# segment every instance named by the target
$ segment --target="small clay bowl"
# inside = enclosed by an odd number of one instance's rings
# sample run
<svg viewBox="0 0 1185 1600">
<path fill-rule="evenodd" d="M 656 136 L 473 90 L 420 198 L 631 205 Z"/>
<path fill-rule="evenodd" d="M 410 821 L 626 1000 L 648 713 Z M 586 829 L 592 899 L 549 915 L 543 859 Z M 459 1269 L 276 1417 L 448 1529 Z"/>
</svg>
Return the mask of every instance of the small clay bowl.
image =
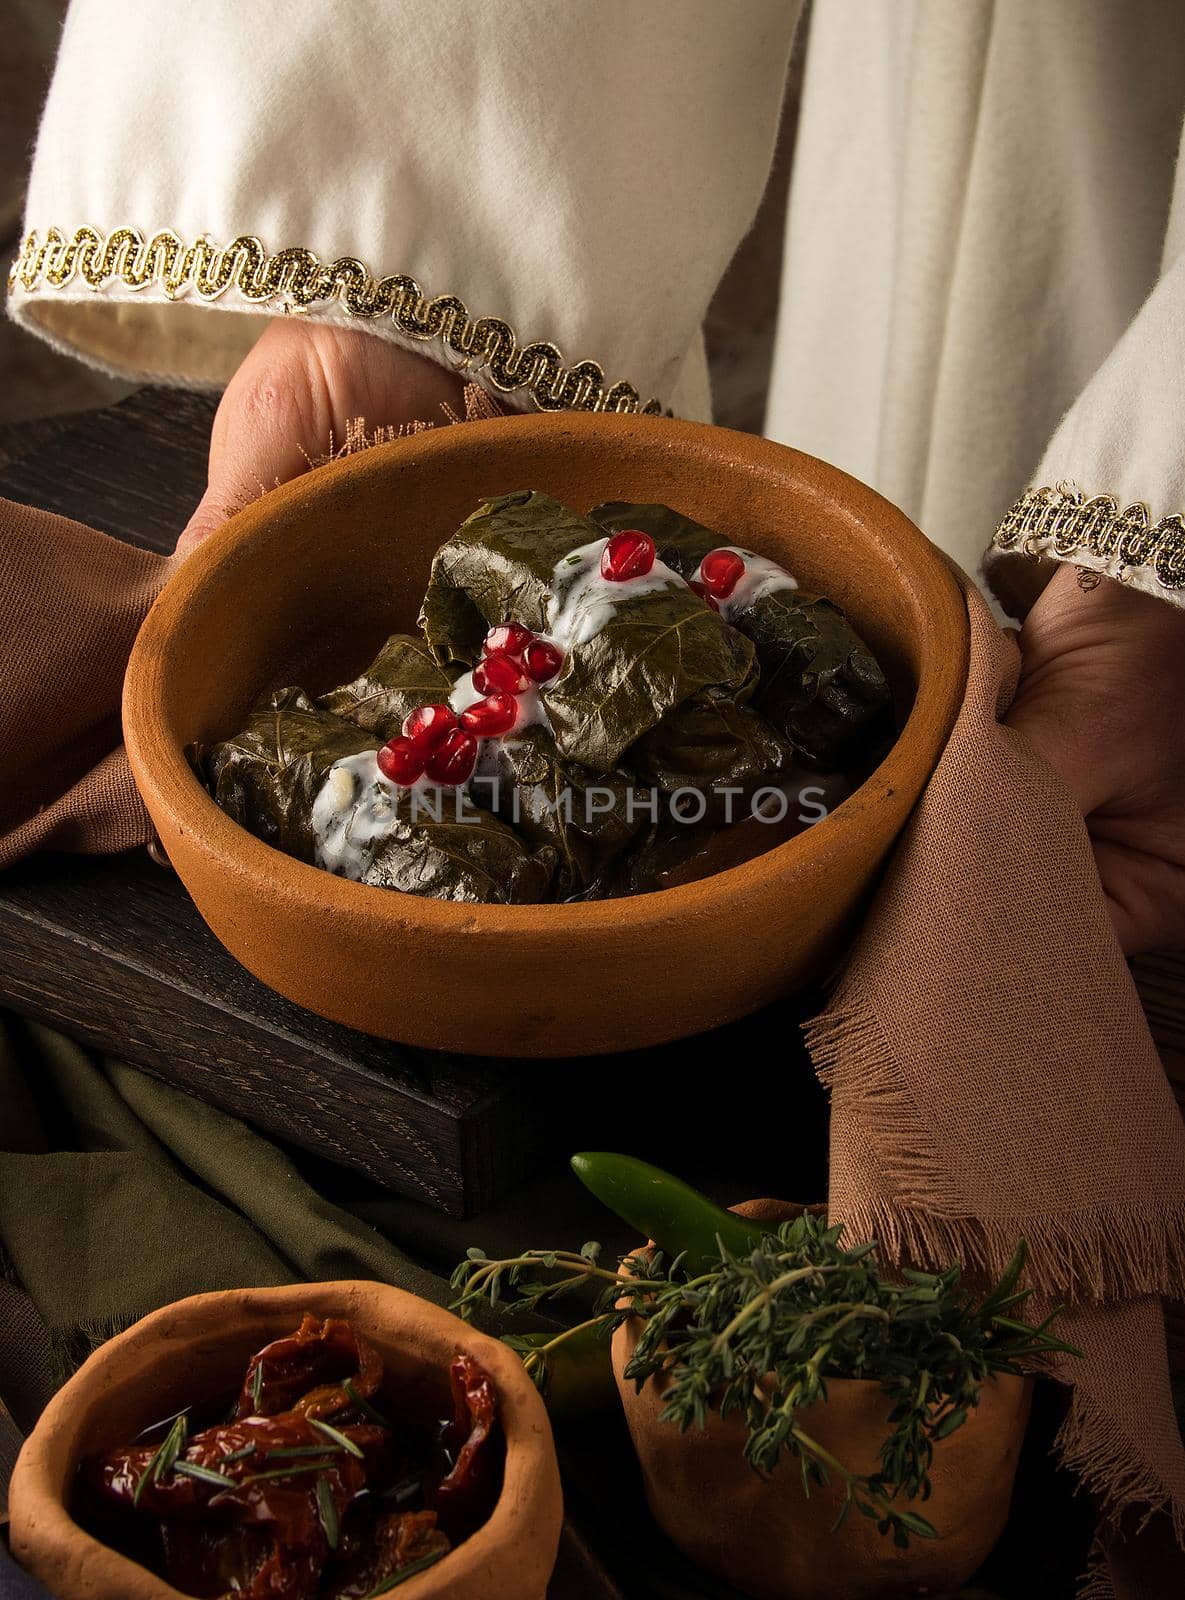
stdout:
<svg viewBox="0 0 1185 1600">
<path fill-rule="evenodd" d="M 172 1303 L 101 1346 L 51 1401 L 20 1452 L 8 1492 L 12 1554 L 59 1600 L 184 1600 L 167 1582 L 97 1540 L 72 1520 L 70 1501 L 78 1464 L 84 1456 L 127 1442 L 151 1422 L 188 1404 L 235 1393 L 251 1353 L 296 1327 L 304 1312 L 346 1318 L 381 1351 L 389 1378 L 448 1415 L 448 1364 L 459 1351 L 473 1355 L 494 1379 L 506 1449 L 501 1491 L 489 1520 L 441 1561 L 399 1586 L 400 1600 L 544 1600 L 563 1520 L 560 1482 L 547 1411 L 519 1359 L 506 1346 L 475 1331 L 446 1311 L 394 1287 L 370 1282 L 337 1282 L 209 1293 Z"/>
<path fill-rule="evenodd" d="M 963 695 L 969 634 L 964 603 L 948 565 L 901 512 L 866 487 L 822 462 L 756 437 L 666 419 L 566 413 L 443 427 L 350 457 L 293 481 L 242 511 L 186 560 L 151 610 L 132 652 L 124 695 L 124 731 L 133 771 L 166 853 L 213 932 L 251 972 L 285 996 L 335 1021 L 412 1045 L 489 1055 L 558 1056 L 613 1052 L 692 1035 L 736 1018 L 798 988 L 834 960 L 856 911 L 936 763 Z M 250 835 L 219 810 L 190 769 L 185 750 L 236 733 L 261 691 L 294 682 L 316 695 L 358 673 L 392 631 L 414 629 L 433 554 L 484 497 L 532 486 L 584 511 L 607 498 L 665 502 L 789 567 L 804 589 L 828 595 L 846 610 L 888 671 L 896 696 L 901 736 L 873 775 L 826 819 L 760 856 L 698 881 L 611 902 L 531 906 L 478 906 L 429 900 L 349 882 L 287 857 Z"/>
<path fill-rule="evenodd" d="M 852 1508 L 839 1530 L 831 1531 L 844 1499 L 837 1480 L 805 1497 L 797 1464 L 785 1457 L 768 1479 L 758 1475 L 743 1458 L 746 1431 L 740 1417 L 710 1414 L 705 1429 L 684 1431 L 660 1419 L 665 1385 L 649 1380 L 640 1392 L 623 1376 L 641 1333 L 637 1323 L 626 1323 L 615 1332 L 612 1351 L 614 1373 L 652 1515 L 667 1535 L 692 1561 L 756 1600 L 901 1600 L 914 1595 L 954 1593 L 977 1571 L 1005 1528 L 1031 1401 L 1031 1380 L 1003 1374 L 988 1381 L 966 1423 L 934 1448 L 929 1500 L 898 1503 L 926 1517 L 940 1533 L 937 1540 L 912 1539 L 904 1551 L 877 1531 L 876 1524 Z M 834 1378 L 827 1381 L 828 1399 L 799 1414 L 804 1428 L 850 1470 L 868 1474 L 878 1467 L 880 1446 L 888 1431 L 889 1403 L 878 1382 Z M 774 1226 L 803 1208 L 761 1199 L 733 1209 Z"/>
</svg>

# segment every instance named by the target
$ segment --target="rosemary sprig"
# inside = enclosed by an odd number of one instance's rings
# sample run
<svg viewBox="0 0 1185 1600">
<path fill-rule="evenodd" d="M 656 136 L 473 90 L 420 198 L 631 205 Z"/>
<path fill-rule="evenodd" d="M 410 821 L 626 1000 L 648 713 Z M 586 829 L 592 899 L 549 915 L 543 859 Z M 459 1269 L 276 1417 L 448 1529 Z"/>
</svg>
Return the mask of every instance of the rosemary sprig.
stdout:
<svg viewBox="0 0 1185 1600">
<path fill-rule="evenodd" d="M 308 1457 L 317 1457 L 324 1460 L 330 1452 L 331 1447 L 327 1444 L 280 1447 L 266 1450 L 264 1459 L 270 1461 Z"/>
<path fill-rule="evenodd" d="M 252 1441 L 221 1458 L 221 1464 L 224 1465 L 245 1459 L 255 1453 L 256 1443 Z"/>
<path fill-rule="evenodd" d="M 429 1553 L 392 1574 L 364 1596 L 362 1600 L 376 1600 L 380 1596 L 385 1595 L 410 1578 L 432 1566 L 450 1552 L 444 1549 Z"/>
<path fill-rule="evenodd" d="M 261 1402 L 263 1379 L 263 1368 L 262 1361 L 257 1361 L 252 1377 L 252 1403 L 257 1415 Z"/>
<path fill-rule="evenodd" d="M 177 1413 L 167 1434 L 158 1447 L 137 1482 L 133 1497 L 133 1505 L 138 1507 L 143 1490 L 148 1482 L 159 1483 L 162 1477 L 171 1470 L 186 1440 L 188 1428 L 188 1411 Z"/>
<path fill-rule="evenodd" d="M 264 1470 L 244 1477 L 239 1481 L 239 1486 L 243 1487 L 260 1482 L 323 1472 L 333 1464 L 323 1453 L 321 1461 L 302 1462 L 288 1467 Z"/>
<path fill-rule="evenodd" d="M 149 1442 L 152 1435 L 158 1435 L 158 1442 L 164 1438 L 179 1418 L 185 1418 L 188 1423 L 191 1406 L 185 1406 L 174 1412 L 149 1424 L 138 1433 L 134 1442 L 138 1444 Z"/>
<path fill-rule="evenodd" d="M 592 1314 L 579 1327 L 601 1326 L 607 1335 L 631 1317 L 643 1324 L 626 1375 L 639 1386 L 661 1376 L 664 1386 L 662 1419 L 680 1428 L 704 1427 L 710 1412 L 740 1415 L 746 1426 L 745 1456 L 756 1471 L 767 1476 L 785 1455 L 797 1460 L 805 1494 L 835 1480 L 845 1491 L 837 1526 L 854 1506 L 900 1545 L 937 1535 L 927 1520 L 901 1502 L 926 1499 L 934 1446 L 962 1426 L 991 1375 L 1023 1371 L 1021 1363 L 1058 1353 L 1081 1354 L 1049 1332 L 1057 1311 L 1035 1326 L 1015 1314 L 1032 1291 L 1017 1289 L 1028 1256 L 1023 1240 L 999 1281 L 978 1303 L 961 1288 L 961 1268 L 881 1276 L 875 1241 L 844 1249 L 841 1230 L 808 1212 L 768 1234 L 760 1246 L 745 1256 L 722 1255 L 691 1279 L 680 1260 L 666 1261 L 659 1252 L 625 1257 L 616 1272 L 599 1265 L 600 1246 L 588 1244 L 578 1253 L 536 1250 L 496 1261 L 474 1248 L 453 1274 L 454 1310 L 469 1318 L 482 1300 L 534 1311 L 545 1301 L 589 1282 L 601 1286 Z M 837 1377 L 876 1380 L 890 1399 L 889 1427 L 875 1472 L 852 1473 L 805 1430 L 800 1415 L 827 1397 L 827 1379 Z M 546 1383 L 548 1357 L 575 1328 L 540 1346 L 508 1335 L 540 1388 Z"/>
<path fill-rule="evenodd" d="M 173 1472 L 225 1489 L 235 1485 L 234 1479 L 216 1469 L 183 1459 L 179 1459 L 174 1462 Z"/>
<path fill-rule="evenodd" d="M 358 1459 L 364 1459 L 364 1452 L 354 1441 L 330 1424 L 319 1419 L 308 1418 L 310 1425 L 320 1433 L 337 1448 Z"/>
<path fill-rule="evenodd" d="M 382 1493 L 380 1499 L 393 1501 L 396 1506 L 402 1506 L 414 1498 L 423 1488 L 421 1479 L 408 1478 Z"/>
<path fill-rule="evenodd" d="M 330 1550 L 336 1550 L 339 1542 L 339 1520 L 332 1491 L 326 1478 L 318 1477 L 316 1485 L 316 1499 L 319 1519 Z"/>
<path fill-rule="evenodd" d="M 341 1386 L 355 1408 L 372 1423 L 382 1427 L 389 1428 L 390 1424 L 380 1411 L 373 1406 L 367 1399 L 358 1393 L 352 1379 L 346 1378 Z"/>
</svg>

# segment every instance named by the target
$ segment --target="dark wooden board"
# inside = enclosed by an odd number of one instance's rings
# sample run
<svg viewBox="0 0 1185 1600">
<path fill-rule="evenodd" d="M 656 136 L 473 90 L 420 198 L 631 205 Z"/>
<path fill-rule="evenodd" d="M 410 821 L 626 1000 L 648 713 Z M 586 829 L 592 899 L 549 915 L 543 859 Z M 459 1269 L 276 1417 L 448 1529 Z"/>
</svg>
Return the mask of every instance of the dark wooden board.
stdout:
<svg viewBox="0 0 1185 1600">
<path fill-rule="evenodd" d="M 680 1162 L 724 1144 L 738 1153 L 736 1192 L 760 1179 L 777 1186 L 788 1147 L 796 1152 L 799 1180 L 812 1197 L 821 1192 L 820 1134 L 825 1111 L 797 1035 L 801 1009 L 790 1002 L 695 1041 L 617 1057 L 557 1062 L 483 1060 L 392 1045 L 326 1021 L 283 999 L 249 975 L 209 933 L 177 878 L 138 853 L 100 859 L 45 855 L 0 876 L 0 1003 L 59 1029 L 106 1054 L 126 1060 L 322 1158 L 361 1171 L 390 1189 L 455 1216 L 478 1213 L 547 1162 L 588 1144 L 610 1142 Z M 748 1098 L 735 1095 L 733 1112 L 709 1086 L 721 1060 L 751 1062 L 750 1079 L 769 1114 L 756 1137 Z"/>
<path fill-rule="evenodd" d="M 532 1160 L 536 1069 L 421 1055 L 332 1025 L 284 1001 L 251 978 L 211 937 L 177 879 L 138 854 L 97 861 L 39 858 L 0 878 L 0 1003 L 58 1026 L 85 1043 L 127 1059 L 291 1142 L 363 1171 L 391 1188 L 454 1215 L 478 1211 L 520 1180 Z M 177 391 L 143 390 L 120 404 L 35 433 L 34 447 L 22 456 L 9 429 L 0 494 L 73 517 L 118 537 L 161 551 L 170 551 L 203 489 L 213 399 Z"/>
<path fill-rule="evenodd" d="M 0 474 L 0 495 L 77 519 L 101 531 L 162 553 L 170 553 L 205 487 L 209 434 L 216 403 L 213 397 L 176 390 L 144 389 L 115 406 L 82 414 L 68 426 L 59 424 L 51 436 L 12 462 Z M 7 429 L 5 443 L 10 454 L 19 443 L 18 431 Z"/>
<path fill-rule="evenodd" d="M 341 1028 L 283 1000 L 251 977 L 209 934 L 177 878 L 139 854 L 95 860 L 45 856 L 0 877 L 0 995 L 4 1003 L 107 1053 L 132 1062 L 277 1135 L 376 1178 L 387 1186 L 455 1215 L 478 1210 L 523 1176 L 525 1101 L 531 1100 L 532 1069 L 415 1052 Z"/>
</svg>

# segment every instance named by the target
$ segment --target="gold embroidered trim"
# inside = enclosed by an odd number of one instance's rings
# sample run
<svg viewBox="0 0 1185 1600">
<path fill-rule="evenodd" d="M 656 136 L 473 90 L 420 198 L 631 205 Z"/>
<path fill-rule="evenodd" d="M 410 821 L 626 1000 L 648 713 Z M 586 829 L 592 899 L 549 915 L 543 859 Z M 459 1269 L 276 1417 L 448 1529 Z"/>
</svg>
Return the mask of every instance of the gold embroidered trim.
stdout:
<svg viewBox="0 0 1185 1600">
<path fill-rule="evenodd" d="M 1180 515 L 1165 516 L 1153 525 L 1147 505 L 1138 502 L 1121 510 L 1115 497 L 1101 494 L 1088 499 L 1072 484 L 1064 484 L 1028 490 L 1005 515 L 992 541 L 1002 551 L 1019 551 L 1032 555 L 1051 554 L 1071 561 L 1076 556 L 1093 558 L 1107 574 L 1122 581 L 1129 568 L 1148 568 L 1163 589 L 1173 591 L 1185 588 L 1185 523 Z"/>
<path fill-rule="evenodd" d="M 440 340 L 468 372 L 483 371 L 503 393 L 526 389 L 537 409 L 670 415 L 655 397 L 643 404 L 637 390 L 625 380 L 607 386 L 603 367 L 590 359 L 566 365 L 561 351 L 549 341 L 521 343 L 511 325 L 501 318 L 472 316 L 463 301 L 451 294 L 427 298 L 416 279 L 403 274 L 374 278 L 361 260 L 346 255 L 326 264 L 307 248 L 291 247 L 270 253 L 256 236 L 240 236 L 221 248 L 203 237 L 187 245 L 169 229 L 147 237 L 134 227 L 119 227 L 106 236 L 84 225 L 70 237 L 55 227 L 41 240 L 31 231 L 9 275 L 9 290 L 18 282 L 31 292 L 39 282 L 62 289 L 78 275 L 96 292 L 117 279 L 133 291 L 158 282 L 171 300 L 192 290 L 203 300 L 214 301 L 233 286 L 247 300 L 261 304 L 283 297 L 286 306 L 299 312 L 319 302 L 338 300 L 350 316 L 368 320 L 388 316 L 401 334 L 416 341 Z"/>
</svg>

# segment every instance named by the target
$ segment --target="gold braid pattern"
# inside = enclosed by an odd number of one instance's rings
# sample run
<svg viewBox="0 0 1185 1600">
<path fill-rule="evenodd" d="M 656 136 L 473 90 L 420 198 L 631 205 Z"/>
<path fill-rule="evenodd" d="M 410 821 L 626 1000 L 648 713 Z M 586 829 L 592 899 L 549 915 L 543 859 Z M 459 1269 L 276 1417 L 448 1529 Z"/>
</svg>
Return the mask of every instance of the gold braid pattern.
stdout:
<svg viewBox="0 0 1185 1600">
<path fill-rule="evenodd" d="M 1087 500 L 1076 486 L 1064 484 L 1028 490 L 1011 508 L 998 528 L 992 542 L 997 549 L 1035 555 L 1049 554 L 1073 561 L 1075 556 L 1091 557 L 1099 569 L 1122 581 L 1128 568 L 1148 568 L 1162 588 L 1169 591 L 1185 590 L 1185 523 L 1180 515 L 1165 516 L 1153 524 L 1147 505 L 1137 502 L 1121 510 L 1116 497 L 1100 494 Z"/>
<path fill-rule="evenodd" d="M 642 403 L 638 390 L 625 380 L 607 386 L 603 367 L 590 360 L 565 365 L 561 351 L 551 342 L 520 343 L 511 325 L 501 318 L 471 316 L 463 300 L 449 294 L 427 299 L 416 279 L 403 274 L 374 278 L 359 258 L 344 256 L 323 264 L 311 250 L 293 246 L 270 254 L 259 238 L 242 235 L 221 248 L 203 237 L 187 245 L 170 229 L 147 236 L 132 227 L 117 228 L 106 236 L 85 225 L 69 236 L 53 226 L 42 241 L 31 231 L 9 276 L 10 291 L 18 283 L 31 292 L 40 282 L 61 289 L 78 276 L 96 292 L 117 279 L 133 291 L 158 282 L 170 300 L 192 292 L 211 302 L 233 287 L 249 302 L 264 304 L 282 297 L 285 304 L 299 312 L 319 302 L 339 301 L 350 316 L 366 320 L 388 317 L 403 336 L 423 342 L 439 339 L 459 360 L 464 371 L 483 371 L 501 392 L 526 389 L 540 411 L 572 410 L 668 415 L 658 398 Z"/>
</svg>

